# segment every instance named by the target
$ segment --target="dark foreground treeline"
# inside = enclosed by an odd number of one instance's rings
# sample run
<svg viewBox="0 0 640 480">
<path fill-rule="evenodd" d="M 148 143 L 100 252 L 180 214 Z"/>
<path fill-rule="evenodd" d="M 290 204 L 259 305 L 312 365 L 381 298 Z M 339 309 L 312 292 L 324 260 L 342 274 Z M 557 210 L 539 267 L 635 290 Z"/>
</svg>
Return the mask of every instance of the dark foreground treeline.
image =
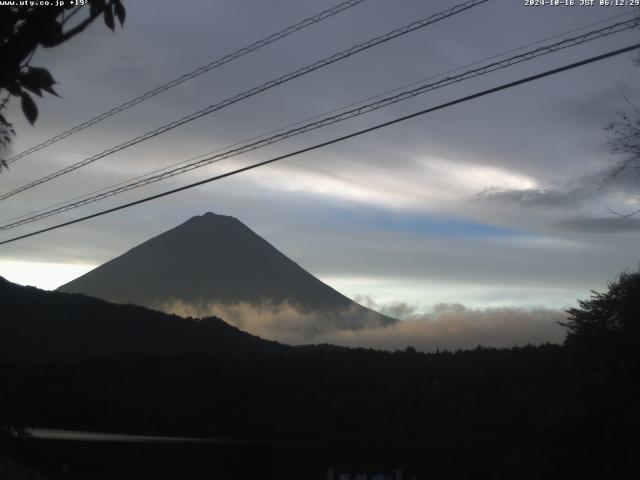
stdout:
<svg viewBox="0 0 640 480">
<path fill-rule="evenodd" d="M 270 447 L 272 478 L 321 478 L 324 467 L 340 465 L 362 468 L 400 468 L 419 479 L 533 479 L 546 478 L 640 479 L 640 273 L 622 275 L 606 294 L 598 294 L 569 312 L 567 344 L 422 354 L 411 349 L 395 353 L 325 347 L 297 349 L 266 342 L 233 329 L 217 319 L 206 330 L 177 318 L 148 312 L 130 328 L 121 318 L 109 322 L 104 310 L 135 313 L 137 307 L 121 307 L 78 296 L 46 294 L 5 285 L 4 292 L 15 292 L 1 299 L 14 318 L 2 320 L 13 339 L 0 339 L 15 351 L 26 344 L 40 361 L 12 361 L 5 356 L 0 365 L 0 425 L 127 433 L 227 437 L 243 445 L 263 444 Z M 117 345 L 140 353 L 114 353 L 93 357 L 78 342 L 84 338 L 98 346 Z M 43 362 L 35 346 L 49 343 L 45 353 L 50 356 L 69 344 L 79 356 L 60 355 Z M 85 333 L 70 339 L 55 328 L 66 328 L 65 311 L 69 322 Z M 244 346 L 240 354 L 230 355 L 223 339 Z M 46 325 L 46 337 L 35 337 L 34 325 Z M 79 298 L 82 308 L 67 305 Z M 134 335 L 147 333 L 152 342 Z M 21 456 L 10 444 L 11 455 Z M 157 332 L 151 319 L 160 321 Z M 98 324 L 97 335 L 89 326 Z M 171 460 L 172 452 L 161 455 Z M 206 338 L 212 341 L 208 353 Z"/>
<path fill-rule="evenodd" d="M 359 351 L 307 354 L 262 354 L 243 356 L 120 357 L 73 364 L 2 368 L 0 378 L 9 408 L 23 424 L 66 429 L 143 433 L 199 435 L 245 439 L 272 444 L 288 467 L 310 468 L 319 473 L 323 464 L 380 462 L 385 465 L 399 465 L 426 478 L 635 478 L 640 460 L 640 387 L 637 381 L 580 368 L 565 347 L 551 345 L 502 350 L 484 349 L 453 353 L 426 354 Z"/>
</svg>

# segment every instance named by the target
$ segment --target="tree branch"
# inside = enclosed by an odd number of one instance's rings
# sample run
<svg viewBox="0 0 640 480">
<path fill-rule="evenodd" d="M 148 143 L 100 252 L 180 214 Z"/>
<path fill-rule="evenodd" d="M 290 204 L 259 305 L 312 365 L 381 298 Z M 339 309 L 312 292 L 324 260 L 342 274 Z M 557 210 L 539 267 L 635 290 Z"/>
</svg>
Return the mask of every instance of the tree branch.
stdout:
<svg viewBox="0 0 640 480">
<path fill-rule="evenodd" d="M 89 17 L 73 28 L 63 33 L 60 41 L 53 46 L 57 45 L 69 39 L 85 30 L 95 19 L 103 13 L 106 8 L 110 3 L 105 5 L 105 7 L 98 8 L 95 12 L 89 14 Z"/>
<path fill-rule="evenodd" d="M 79 12 L 82 7 L 79 6 L 72 9 L 72 12 L 65 17 L 62 21 L 62 24 L 63 26 L 72 18 Z"/>
</svg>

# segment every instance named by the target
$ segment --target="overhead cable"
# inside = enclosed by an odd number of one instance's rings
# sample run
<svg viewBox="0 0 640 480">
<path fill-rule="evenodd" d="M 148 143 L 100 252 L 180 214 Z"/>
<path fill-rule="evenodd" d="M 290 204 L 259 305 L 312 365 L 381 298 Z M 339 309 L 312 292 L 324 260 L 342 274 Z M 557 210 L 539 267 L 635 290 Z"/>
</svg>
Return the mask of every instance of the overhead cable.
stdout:
<svg viewBox="0 0 640 480">
<path fill-rule="evenodd" d="M 169 131 L 173 129 L 257 94 L 334 63 L 398 37 L 443 20 L 481 4 L 488 2 L 490 0 L 470 0 L 465 2 L 377 37 L 325 58 L 241 93 L 188 115 L 177 120 L 92 156 L 8 192 L 0 195 L 0 201 L 64 175 L 112 154 Z"/>
<path fill-rule="evenodd" d="M 135 189 L 173 177 L 210 164 L 273 144 L 282 140 L 375 111 L 439 88 L 509 67 L 554 52 L 637 27 L 640 23 L 640 16 L 632 19 L 614 24 L 545 46 L 541 47 L 464 72 L 460 74 L 443 78 L 435 82 L 424 84 L 412 89 L 333 115 L 306 124 L 235 148 L 187 163 L 183 163 L 171 169 L 164 169 L 159 173 L 106 190 L 91 196 L 63 203 L 59 206 L 8 222 L 0 226 L 0 230 L 8 230 L 77 208 Z"/>
<path fill-rule="evenodd" d="M 48 139 L 45 141 L 7 159 L 6 163 L 11 164 L 20 159 L 45 148 L 67 137 L 83 130 L 151 98 L 163 92 L 205 73 L 277 41 L 357 5 L 367 0 L 348 0 L 270 35 L 249 45 L 199 67 L 192 71 L 163 84 L 88 120 Z"/>
<path fill-rule="evenodd" d="M 243 167 L 180 187 L 82 217 L 2 241 L 0 241 L 0 245 L 6 244 L 54 230 L 141 204 L 238 174 L 330 145 L 399 123 L 417 117 L 439 110 L 443 109 L 530 82 L 612 57 L 635 50 L 640 48 L 640 42 L 630 46 L 615 50 L 577 62 L 549 70 L 473 94 L 385 122 L 339 137 L 289 153 Z"/>
</svg>

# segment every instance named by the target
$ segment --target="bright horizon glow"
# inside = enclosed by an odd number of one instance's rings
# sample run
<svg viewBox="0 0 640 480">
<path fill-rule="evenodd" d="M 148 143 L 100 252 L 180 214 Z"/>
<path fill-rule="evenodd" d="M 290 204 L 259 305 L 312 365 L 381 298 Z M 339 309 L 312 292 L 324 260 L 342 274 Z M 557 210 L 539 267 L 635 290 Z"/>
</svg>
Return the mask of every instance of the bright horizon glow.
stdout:
<svg viewBox="0 0 640 480">
<path fill-rule="evenodd" d="M 437 304 L 461 304 L 469 308 L 479 309 L 512 307 L 517 308 L 545 308 L 563 310 L 576 305 L 576 299 L 588 297 L 589 291 L 577 288 L 535 287 L 530 285 L 516 286 L 495 285 L 489 284 L 481 285 L 470 282 L 434 281 L 415 279 L 411 283 L 402 279 L 371 277 L 341 276 L 337 275 L 316 277 L 344 295 L 375 310 L 404 303 L 416 313 L 431 313 Z M 368 301 L 372 301 L 374 305 L 367 305 Z"/>
<path fill-rule="evenodd" d="M 32 262 L 0 260 L 0 275 L 11 282 L 23 285 L 29 285 L 46 290 L 52 290 L 86 273 L 98 265 L 82 264 Z"/>
<path fill-rule="evenodd" d="M 583 292 L 571 290 L 543 289 L 539 290 L 528 287 L 501 289 L 502 293 L 497 295 L 498 286 L 492 285 L 479 286 L 460 282 L 439 282 L 417 281 L 409 290 L 404 282 L 394 279 L 342 276 L 322 276 L 321 280 L 350 298 L 362 302 L 363 297 L 367 297 L 379 307 L 404 302 L 415 307 L 418 313 L 428 312 L 435 305 L 441 303 L 460 303 L 472 308 L 485 308 L 509 306 L 516 307 L 525 307 L 540 306 L 563 309 L 572 304 Z M 95 268 L 99 265 L 38 262 L 28 262 L 0 260 L 0 276 L 14 283 L 33 286 L 45 290 L 53 290 Z"/>
</svg>

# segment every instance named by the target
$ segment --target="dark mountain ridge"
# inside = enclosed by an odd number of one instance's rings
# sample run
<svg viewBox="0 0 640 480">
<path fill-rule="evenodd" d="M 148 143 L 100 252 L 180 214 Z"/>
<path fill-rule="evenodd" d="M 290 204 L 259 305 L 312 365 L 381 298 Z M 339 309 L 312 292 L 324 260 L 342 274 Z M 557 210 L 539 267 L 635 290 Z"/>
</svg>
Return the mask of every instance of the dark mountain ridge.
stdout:
<svg viewBox="0 0 640 480">
<path fill-rule="evenodd" d="M 0 322 L 0 363 L 14 363 L 62 360 L 76 360 L 83 358 L 128 354 L 171 355 L 188 353 L 217 354 L 243 354 L 285 351 L 291 347 L 251 335 L 236 328 L 215 317 L 198 320 L 171 315 L 130 304 L 116 304 L 83 295 L 44 291 L 33 287 L 26 287 L 14 284 L 0 277 L 0 301 L 2 316 Z"/>
</svg>

